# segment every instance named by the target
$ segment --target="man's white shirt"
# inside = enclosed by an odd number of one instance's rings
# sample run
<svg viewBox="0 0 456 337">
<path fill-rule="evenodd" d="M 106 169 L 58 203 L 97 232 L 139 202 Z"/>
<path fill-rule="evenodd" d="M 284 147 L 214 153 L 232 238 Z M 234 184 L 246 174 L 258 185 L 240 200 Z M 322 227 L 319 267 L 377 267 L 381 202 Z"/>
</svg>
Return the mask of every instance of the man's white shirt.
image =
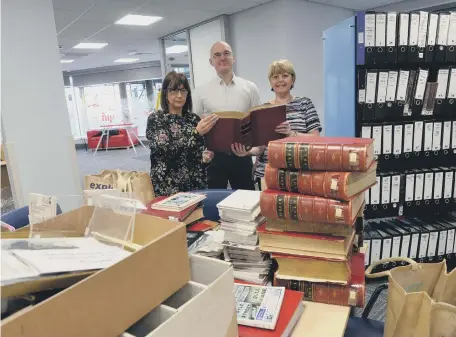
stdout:
<svg viewBox="0 0 456 337">
<path fill-rule="evenodd" d="M 259 91 L 257 87 L 254 83 L 241 78 L 234 75 L 232 80 L 228 85 L 220 78 L 218 76 L 202 87 L 196 89 L 195 92 L 193 108 L 194 112 L 200 116 L 222 111 L 237 111 L 246 112 L 252 107 L 260 105 L 261 101 Z"/>
</svg>

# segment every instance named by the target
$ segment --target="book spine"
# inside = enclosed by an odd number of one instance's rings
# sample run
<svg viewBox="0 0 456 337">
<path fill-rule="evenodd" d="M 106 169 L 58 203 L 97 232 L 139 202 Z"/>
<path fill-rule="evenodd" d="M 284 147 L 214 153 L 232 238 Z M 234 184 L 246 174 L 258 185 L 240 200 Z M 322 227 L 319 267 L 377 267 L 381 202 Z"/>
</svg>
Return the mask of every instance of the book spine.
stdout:
<svg viewBox="0 0 456 337">
<path fill-rule="evenodd" d="M 288 280 L 276 278 L 275 286 L 282 286 L 288 289 L 303 292 L 303 300 L 308 301 L 335 305 L 359 307 L 363 309 L 365 300 L 365 286 L 361 284 L 345 285 L 341 285 L 326 283 L 321 283 L 304 281 Z"/>
<path fill-rule="evenodd" d="M 285 170 L 287 169 L 274 168 L 267 164 L 265 171 L 265 176 L 266 186 L 271 189 L 298 193 L 342 200 L 347 200 L 349 199 L 346 193 L 347 181 L 350 174 L 349 172 L 321 172 L 315 171 L 313 172 L 307 171 Z"/>
<path fill-rule="evenodd" d="M 354 219 L 351 219 L 351 203 L 317 197 L 301 195 L 292 195 L 285 193 L 266 193 L 262 192 L 260 198 L 260 207 L 262 215 L 267 218 L 276 219 L 282 219 L 303 221 L 336 224 L 352 225 Z"/>
<path fill-rule="evenodd" d="M 329 171 L 341 171 L 345 172 L 360 171 L 365 171 L 368 169 L 367 164 L 367 147 L 364 145 L 356 145 L 318 144 L 270 142 L 268 146 L 268 161 L 271 166 L 277 168 L 300 169 L 304 171 L 314 170 Z"/>
</svg>

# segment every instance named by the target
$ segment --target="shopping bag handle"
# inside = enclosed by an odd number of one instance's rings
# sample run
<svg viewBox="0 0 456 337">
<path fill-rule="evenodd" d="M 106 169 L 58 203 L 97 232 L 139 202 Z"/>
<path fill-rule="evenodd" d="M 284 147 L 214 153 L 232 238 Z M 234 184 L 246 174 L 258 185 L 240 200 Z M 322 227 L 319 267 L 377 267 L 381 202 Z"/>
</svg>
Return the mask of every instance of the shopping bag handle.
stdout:
<svg viewBox="0 0 456 337">
<path fill-rule="evenodd" d="M 375 278 L 379 278 L 383 277 L 390 276 L 390 270 L 380 272 L 372 274 L 373 269 L 377 266 L 383 264 L 385 264 L 391 262 L 404 262 L 408 263 L 412 266 L 412 270 L 416 271 L 419 267 L 418 263 L 413 260 L 409 258 L 401 257 L 395 257 L 393 258 L 387 258 L 379 260 L 374 262 L 366 269 L 365 273 L 365 277 L 368 278 L 374 279 Z"/>
</svg>

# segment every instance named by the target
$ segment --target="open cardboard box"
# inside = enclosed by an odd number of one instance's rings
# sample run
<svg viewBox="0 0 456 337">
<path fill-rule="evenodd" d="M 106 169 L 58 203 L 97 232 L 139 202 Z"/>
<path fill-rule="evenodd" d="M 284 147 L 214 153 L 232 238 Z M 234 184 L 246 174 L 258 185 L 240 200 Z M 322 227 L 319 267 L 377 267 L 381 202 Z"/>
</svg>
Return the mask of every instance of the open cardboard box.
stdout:
<svg viewBox="0 0 456 337">
<path fill-rule="evenodd" d="M 83 273 L 46 277 L 33 281 L 2 287 L 2 298 L 53 288 L 70 287 L 36 306 L 27 308 L 1 321 L 1 332 L 3 337 L 82 337 L 118 336 L 190 281 L 190 269 L 188 257 L 185 224 L 137 213 L 135 221 L 133 243 L 144 247 L 113 266 L 94 273 Z M 83 236 L 94 210 L 92 206 L 85 206 L 35 225 L 50 236 Z M 2 238 L 15 238 L 28 237 L 28 228 L 15 232 L 3 233 Z"/>
</svg>

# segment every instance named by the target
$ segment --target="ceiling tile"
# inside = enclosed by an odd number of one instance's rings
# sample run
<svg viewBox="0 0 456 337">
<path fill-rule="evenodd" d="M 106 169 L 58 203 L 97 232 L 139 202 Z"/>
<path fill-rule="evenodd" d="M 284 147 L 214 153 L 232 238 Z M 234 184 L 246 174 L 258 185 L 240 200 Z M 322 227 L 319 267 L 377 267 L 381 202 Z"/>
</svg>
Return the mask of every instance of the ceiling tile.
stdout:
<svg viewBox="0 0 456 337">
<path fill-rule="evenodd" d="M 364 10 L 377 7 L 395 3 L 403 1 L 401 0 L 315 0 L 314 2 L 331 5 L 333 6 L 346 8 L 356 10 Z"/>
</svg>

